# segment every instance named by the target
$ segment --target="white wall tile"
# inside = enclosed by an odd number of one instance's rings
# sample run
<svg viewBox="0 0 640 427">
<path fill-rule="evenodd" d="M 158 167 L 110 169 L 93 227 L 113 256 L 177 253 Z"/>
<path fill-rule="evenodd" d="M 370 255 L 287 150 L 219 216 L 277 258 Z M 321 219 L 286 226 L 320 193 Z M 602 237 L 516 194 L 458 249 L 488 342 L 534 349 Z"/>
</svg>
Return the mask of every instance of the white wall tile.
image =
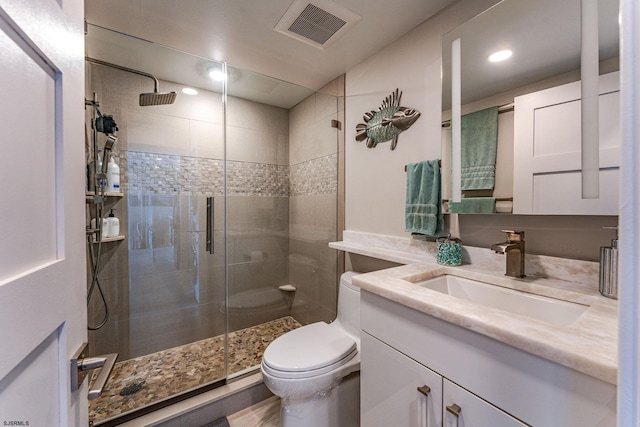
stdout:
<svg viewBox="0 0 640 427">
<path fill-rule="evenodd" d="M 315 119 L 317 120 L 331 116 L 332 119 L 335 115 L 337 111 L 338 104 L 338 100 L 337 96 L 330 94 L 317 92 L 315 98 L 316 108 Z"/>
<path fill-rule="evenodd" d="M 224 155 L 224 151 L 223 147 L 224 141 L 224 130 L 222 124 L 212 123 L 194 120 L 190 120 L 189 124 L 190 128 L 190 147 L 189 154 L 196 157 L 201 157 L 218 159 L 222 159 Z"/>
<path fill-rule="evenodd" d="M 145 152 L 151 152 L 167 154 L 188 155 L 190 151 L 189 122 L 187 119 L 173 117 L 130 110 L 126 113 L 125 123 L 127 127 L 128 143 L 129 150 Z"/>
</svg>

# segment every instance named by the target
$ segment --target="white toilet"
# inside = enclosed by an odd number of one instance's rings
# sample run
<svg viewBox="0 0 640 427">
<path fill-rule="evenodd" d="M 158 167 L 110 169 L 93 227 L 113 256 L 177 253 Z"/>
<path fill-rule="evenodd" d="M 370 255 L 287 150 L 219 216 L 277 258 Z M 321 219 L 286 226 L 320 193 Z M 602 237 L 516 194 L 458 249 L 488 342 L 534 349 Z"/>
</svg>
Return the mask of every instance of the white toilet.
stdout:
<svg viewBox="0 0 640 427">
<path fill-rule="evenodd" d="M 360 380 L 359 376 L 360 364 L 360 290 L 352 284 L 352 277 L 359 273 L 347 272 L 341 275 L 338 298 L 338 311 L 336 320 L 330 324 L 320 322 L 307 325 L 287 333 L 274 340 L 265 350 L 261 366 L 264 382 L 273 393 L 281 398 L 281 427 L 334 427 L 359 426 L 360 410 Z"/>
</svg>

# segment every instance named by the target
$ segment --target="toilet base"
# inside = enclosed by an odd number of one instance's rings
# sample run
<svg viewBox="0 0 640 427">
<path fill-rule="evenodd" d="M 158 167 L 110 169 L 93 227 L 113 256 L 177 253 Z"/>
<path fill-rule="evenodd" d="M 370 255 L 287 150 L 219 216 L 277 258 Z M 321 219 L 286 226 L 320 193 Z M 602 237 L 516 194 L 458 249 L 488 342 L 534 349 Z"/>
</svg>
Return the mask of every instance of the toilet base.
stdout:
<svg viewBox="0 0 640 427">
<path fill-rule="evenodd" d="M 305 399 L 286 398 L 281 401 L 281 427 L 360 427 L 360 379 L 359 372 L 353 372 L 343 379 L 338 385 L 327 392 Z"/>
</svg>

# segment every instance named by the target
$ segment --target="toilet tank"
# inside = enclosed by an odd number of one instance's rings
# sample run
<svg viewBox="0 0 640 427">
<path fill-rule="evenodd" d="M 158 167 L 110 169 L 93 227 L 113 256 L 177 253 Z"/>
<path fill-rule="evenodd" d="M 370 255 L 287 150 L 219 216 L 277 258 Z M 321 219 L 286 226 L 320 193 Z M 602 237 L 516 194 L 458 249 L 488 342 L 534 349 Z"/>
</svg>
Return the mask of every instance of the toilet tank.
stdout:
<svg viewBox="0 0 640 427">
<path fill-rule="evenodd" d="M 352 283 L 352 277 L 361 273 L 349 271 L 341 274 L 338 298 L 338 308 L 337 317 L 335 323 L 344 330 L 348 334 L 354 337 L 359 344 L 360 338 L 360 289 Z"/>
</svg>

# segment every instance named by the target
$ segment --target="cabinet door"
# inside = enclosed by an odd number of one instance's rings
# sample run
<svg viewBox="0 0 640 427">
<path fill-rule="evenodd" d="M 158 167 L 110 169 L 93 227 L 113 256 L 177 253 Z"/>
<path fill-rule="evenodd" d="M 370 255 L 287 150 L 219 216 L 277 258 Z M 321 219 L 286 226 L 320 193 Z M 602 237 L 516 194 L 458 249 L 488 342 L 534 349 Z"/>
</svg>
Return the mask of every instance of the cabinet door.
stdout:
<svg viewBox="0 0 640 427">
<path fill-rule="evenodd" d="M 580 81 L 532 93 L 515 98 L 514 159 L 514 214 L 549 214 L 618 215 L 618 190 L 621 140 L 619 98 L 619 72 L 600 76 L 599 117 L 599 139 L 600 193 L 598 199 L 581 199 L 581 114 Z"/>
<path fill-rule="evenodd" d="M 442 377 L 377 339 L 363 332 L 361 340 L 361 425 L 369 427 L 381 426 L 434 427 L 442 425 Z M 425 390 L 424 385 L 431 389 L 426 397 L 418 388 Z"/>
<path fill-rule="evenodd" d="M 494 406 L 446 379 L 443 379 L 443 407 L 444 421 L 443 426 L 448 427 L 518 427 L 527 426 L 527 424 L 521 422 Z M 453 414 L 458 411 L 457 415 Z M 457 404 L 457 408 L 453 407 Z"/>
</svg>

